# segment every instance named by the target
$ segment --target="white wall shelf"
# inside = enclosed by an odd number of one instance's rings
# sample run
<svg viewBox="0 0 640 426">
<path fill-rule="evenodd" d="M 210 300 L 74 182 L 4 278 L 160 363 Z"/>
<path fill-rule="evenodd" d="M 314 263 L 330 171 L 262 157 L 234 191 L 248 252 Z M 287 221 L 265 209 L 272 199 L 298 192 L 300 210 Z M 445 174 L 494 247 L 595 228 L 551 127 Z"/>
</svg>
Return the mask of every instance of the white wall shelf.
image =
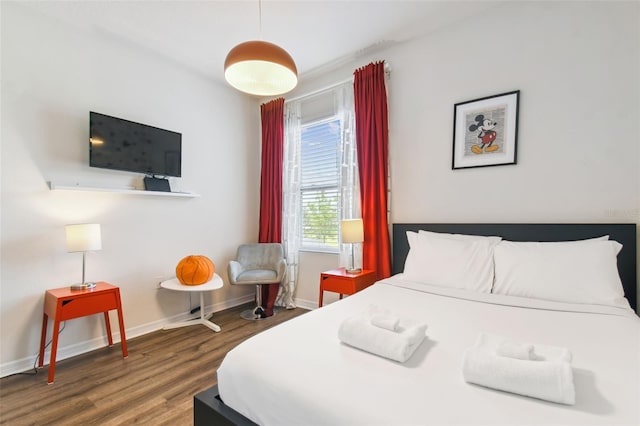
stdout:
<svg viewBox="0 0 640 426">
<path fill-rule="evenodd" d="M 85 186 L 77 184 L 65 184 L 54 182 L 49 182 L 50 191 L 81 191 L 102 192 L 106 192 L 135 195 L 152 196 L 184 197 L 193 198 L 200 197 L 200 194 L 185 192 L 173 192 L 151 191 L 136 189 L 131 187 L 125 188 L 97 187 L 99 186 Z"/>
</svg>

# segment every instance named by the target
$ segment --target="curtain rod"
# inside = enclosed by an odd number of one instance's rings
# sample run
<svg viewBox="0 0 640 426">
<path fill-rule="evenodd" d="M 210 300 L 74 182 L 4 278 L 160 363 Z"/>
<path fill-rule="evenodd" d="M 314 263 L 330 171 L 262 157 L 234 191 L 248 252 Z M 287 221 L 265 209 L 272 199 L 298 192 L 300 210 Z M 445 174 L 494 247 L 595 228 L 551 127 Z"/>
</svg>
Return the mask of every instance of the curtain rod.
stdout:
<svg viewBox="0 0 640 426">
<path fill-rule="evenodd" d="M 301 95 L 289 99 L 285 99 L 285 103 L 296 101 L 301 99 L 315 95 L 334 88 L 340 86 L 349 82 L 353 82 L 353 77 L 346 79 L 332 84 L 315 90 L 311 92 Z"/>
<path fill-rule="evenodd" d="M 285 104 L 289 102 L 295 101 L 318 94 L 320 93 L 334 88 L 349 82 L 355 81 L 353 76 L 349 78 L 332 84 L 315 90 L 311 92 L 291 98 L 292 99 L 285 99 Z M 389 63 L 386 61 L 384 61 L 384 70 L 385 76 L 388 80 L 391 71 Z"/>
</svg>

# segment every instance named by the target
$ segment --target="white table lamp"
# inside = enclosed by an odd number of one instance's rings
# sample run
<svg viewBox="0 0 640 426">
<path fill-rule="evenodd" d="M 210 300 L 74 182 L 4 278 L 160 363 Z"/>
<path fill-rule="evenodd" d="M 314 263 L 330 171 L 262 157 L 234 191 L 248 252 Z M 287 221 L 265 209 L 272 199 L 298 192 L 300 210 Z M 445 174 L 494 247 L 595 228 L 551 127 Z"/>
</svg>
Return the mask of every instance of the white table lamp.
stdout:
<svg viewBox="0 0 640 426">
<path fill-rule="evenodd" d="M 95 282 L 85 282 L 85 274 L 86 252 L 89 251 L 101 250 L 102 246 L 101 239 L 101 231 L 100 224 L 74 224 L 65 226 L 67 250 L 69 252 L 83 252 L 82 269 L 82 282 L 71 286 L 71 290 L 82 290 L 94 288 L 96 286 Z"/>
<path fill-rule="evenodd" d="M 352 273 L 362 272 L 360 268 L 355 268 L 354 255 L 354 244 L 364 242 L 364 237 L 363 222 L 361 218 L 359 219 L 347 219 L 341 221 L 341 230 L 342 242 L 351 244 L 351 250 L 350 263 L 346 270 L 347 272 Z"/>
</svg>

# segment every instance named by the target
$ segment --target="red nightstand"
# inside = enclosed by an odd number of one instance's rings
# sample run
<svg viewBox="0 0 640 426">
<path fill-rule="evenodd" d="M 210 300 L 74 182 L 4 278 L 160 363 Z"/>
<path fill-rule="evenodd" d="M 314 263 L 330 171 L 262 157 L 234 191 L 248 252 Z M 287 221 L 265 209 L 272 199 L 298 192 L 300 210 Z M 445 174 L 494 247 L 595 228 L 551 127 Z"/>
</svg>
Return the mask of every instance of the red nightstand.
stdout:
<svg viewBox="0 0 640 426">
<path fill-rule="evenodd" d="M 54 319 L 53 333 L 48 378 L 48 384 L 53 383 L 54 379 L 56 356 L 60 322 L 67 320 L 99 313 L 104 313 L 109 346 L 113 345 L 111 329 L 108 311 L 116 309 L 118 313 L 122 352 L 124 358 L 128 357 L 119 288 L 106 282 L 97 282 L 95 288 L 86 290 L 71 290 L 69 286 L 45 291 L 45 297 L 42 330 L 38 366 L 43 367 L 47 327 L 49 317 Z"/>
<path fill-rule="evenodd" d="M 323 291 L 332 291 L 340 294 L 340 300 L 344 294 L 351 295 L 375 283 L 377 279 L 376 272 L 372 270 L 364 270 L 354 273 L 348 273 L 344 267 L 327 271 L 321 273 L 320 283 L 319 300 L 318 306 L 323 307 Z"/>
</svg>

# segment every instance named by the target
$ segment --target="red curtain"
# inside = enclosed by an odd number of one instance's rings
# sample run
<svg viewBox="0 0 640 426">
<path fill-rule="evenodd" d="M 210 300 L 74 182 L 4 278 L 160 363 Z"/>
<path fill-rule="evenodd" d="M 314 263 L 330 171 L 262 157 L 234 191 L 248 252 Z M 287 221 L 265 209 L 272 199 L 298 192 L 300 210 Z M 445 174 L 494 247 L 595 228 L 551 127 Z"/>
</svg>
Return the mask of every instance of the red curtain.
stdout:
<svg viewBox="0 0 640 426">
<path fill-rule="evenodd" d="M 284 98 L 279 98 L 261 105 L 262 143 L 259 232 L 258 243 L 280 243 L 282 239 L 282 186 L 283 164 L 284 128 Z M 267 316 L 273 315 L 273 308 L 279 288 L 279 284 L 262 285 L 262 305 Z"/>
<path fill-rule="evenodd" d="M 363 268 L 375 270 L 379 280 L 391 276 L 391 255 L 387 216 L 388 172 L 388 117 L 385 81 L 384 62 L 376 62 L 354 71 L 354 93 L 357 153 L 360 183 L 361 209 L 364 228 L 363 259 Z"/>
</svg>

